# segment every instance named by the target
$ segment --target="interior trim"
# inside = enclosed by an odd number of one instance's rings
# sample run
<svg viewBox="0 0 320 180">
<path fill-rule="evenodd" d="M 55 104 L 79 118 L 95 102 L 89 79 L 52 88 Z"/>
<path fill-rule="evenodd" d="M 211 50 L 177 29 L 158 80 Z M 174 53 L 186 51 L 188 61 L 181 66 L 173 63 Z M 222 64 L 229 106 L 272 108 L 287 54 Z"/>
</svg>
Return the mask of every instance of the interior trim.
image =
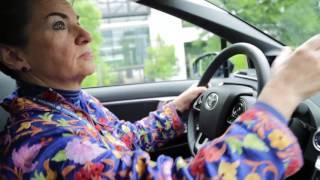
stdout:
<svg viewBox="0 0 320 180">
<path fill-rule="evenodd" d="M 178 96 L 167 96 L 169 97 L 164 97 L 150 98 L 146 98 L 130 100 L 123 100 L 108 102 L 103 102 L 102 104 L 105 106 L 112 105 L 127 104 L 131 103 L 146 102 L 163 101 L 170 101 L 176 98 Z"/>
</svg>

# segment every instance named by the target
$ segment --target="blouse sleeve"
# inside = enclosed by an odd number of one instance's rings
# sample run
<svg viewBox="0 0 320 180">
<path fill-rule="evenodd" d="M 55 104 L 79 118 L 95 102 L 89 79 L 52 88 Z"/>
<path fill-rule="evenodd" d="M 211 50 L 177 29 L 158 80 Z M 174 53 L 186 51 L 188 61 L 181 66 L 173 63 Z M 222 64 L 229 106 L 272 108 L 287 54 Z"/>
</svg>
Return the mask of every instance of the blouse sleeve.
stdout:
<svg viewBox="0 0 320 180">
<path fill-rule="evenodd" d="M 27 144 L 13 151 L 13 157 L 17 168 L 23 174 L 24 178 L 45 179 L 54 179 L 58 178 L 73 179 L 103 179 L 107 178 L 114 179 L 119 179 L 123 178 L 132 179 L 143 179 L 154 178 L 159 179 L 184 178 L 207 179 L 205 178 L 234 180 L 235 179 L 282 179 L 291 175 L 297 171 L 302 165 L 302 153 L 295 137 L 286 125 L 285 119 L 271 107 L 262 103 L 257 103 L 254 107 L 249 110 L 239 117 L 222 136 L 210 142 L 203 147 L 192 160 L 188 161 L 181 158 L 174 159 L 163 155 L 159 156 L 156 162 L 150 160 L 149 154 L 142 150 L 128 151 L 119 151 L 107 148 L 106 146 L 96 139 L 91 139 L 64 133 L 63 136 L 60 135 L 62 130 L 55 131 L 58 136 L 46 137 L 47 141 L 43 139 L 34 139 Z M 28 163 L 22 160 L 27 159 Z"/>
<path fill-rule="evenodd" d="M 104 108 L 106 115 L 107 119 L 112 121 L 106 121 L 107 126 L 113 128 L 112 135 L 126 143 L 127 147 L 131 149 L 141 149 L 147 151 L 152 151 L 166 143 L 168 141 L 175 138 L 183 133 L 185 129 L 185 126 L 177 113 L 177 111 L 175 106 L 173 102 L 162 105 L 158 105 L 160 106 L 154 111 L 149 113 L 149 115 L 140 120 L 136 121 L 132 123 L 128 121 L 120 120 L 111 112 L 108 109 Z"/>
</svg>

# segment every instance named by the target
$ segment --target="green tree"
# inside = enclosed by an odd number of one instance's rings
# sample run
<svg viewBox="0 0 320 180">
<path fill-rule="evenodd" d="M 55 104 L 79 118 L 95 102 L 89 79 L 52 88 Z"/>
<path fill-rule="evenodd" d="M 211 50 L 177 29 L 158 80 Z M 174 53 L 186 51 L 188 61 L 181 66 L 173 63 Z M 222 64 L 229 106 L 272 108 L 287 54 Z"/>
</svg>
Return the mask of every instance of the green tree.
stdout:
<svg viewBox="0 0 320 180">
<path fill-rule="evenodd" d="M 297 46 L 309 38 L 313 35 L 318 33 L 320 26 L 319 22 L 320 20 L 320 9 L 318 0 L 311 0 L 307 1 L 303 0 L 208 0 L 211 2 L 225 9 L 246 21 L 250 23 L 284 43 L 290 46 Z M 193 42 L 187 53 L 187 57 L 194 59 L 196 54 L 201 54 L 219 50 L 218 49 L 220 42 L 213 36 L 204 41 L 201 39 L 211 33 L 204 31 L 197 41 Z M 237 56 L 230 59 L 235 64 L 235 71 L 247 67 L 246 58 L 243 56 Z"/>
<path fill-rule="evenodd" d="M 280 39 L 281 40 L 291 46 L 297 46 L 302 43 L 308 39 L 313 35 L 319 33 L 320 26 L 319 22 L 320 22 L 319 0 L 311 0 L 307 1 L 301 0 L 297 0 L 288 8 L 287 8 L 285 13 L 279 19 L 280 25 L 279 29 L 281 30 Z"/>
<path fill-rule="evenodd" d="M 158 35 L 157 42 L 157 46 L 155 47 L 149 47 L 148 50 L 148 57 L 146 61 L 144 63 L 144 73 L 145 79 L 146 81 L 167 80 L 171 77 L 176 74 L 177 70 L 176 59 L 175 54 L 175 50 L 174 46 L 170 45 L 166 45 L 162 39 Z"/>
<path fill-rule="evenodd" d="M 192 67 L 195 62 L 194 61 L 200 56 L 209 53 L 218 53 L 222 50 L 221 43 L 221 38 L 217 36 L 213 35 L 209 32 L 205 30 L 203 30 L 198 39 L 190 44 L 186 46 L 186 53 L 188 60 L 189 70 L 189 74 L 190 76 L 194 76 L 193 68 Z M 246 57 L 241 55 L 238 55 L 231 58 L 230 57 L 230 61 L 234 64 L 234 69 L 232 70 L 237 71 L 243 69 L 247 69 L 248 65 Z M 205 58 L 199 62 L 199 67 L 202 67 L 199 73 L 202 75 L 206 69 L 212 62 L 215 58 L 216 57 L 212 56 L 209 58 Z"/>
<path fill-rule="evenodd" d="M 187 61 L 188 63 L 188 73 L 190 77 L 198 77 L 198 73 L 196 76 L 194 71 L 193 73 L 193 66 L 195 62 L 195 61 L 198 57 L 208 53 L 213 53 L 221 51 L 221 41 L 220 37 L 216 36 L 212 36 L 208 31 L 204 30 L 203 31 L 196 40 L 190 43 L 186 44 L 185 48 Z M 208 58 L 203 58 L 203 59 L 199 61 L 200 72 L 197 72 L 201 75 L 206 69 L 210 63 L 214 60 L 212 55 Z"/>
<path fill-rule="evenodd" d="M 319 5 L 319 0 L 307 0 L 309 1 L 301 0 L 261 0 L 257 1 L 249 0 L 220 0 L 219 4 L 223 6 L 231 12 L 240 17 L 246 21 L 252 24 L 270 34 L 274 37 L 289 45 L 294 46 L 300 44 L 307 39 L 312 35 L 318 33 L 320 27 L 319 20 L 320 22 Z M 210 0 L 215 2 L 219 0 L 217 0 Z"/>
<path fill-rule="evenodd" d="M 97 64 L 96 72 L 92 75 L 86 78 L 83 83 L 81 87 L 91 87 L 109 85 L 114 78 L 110 72 L 110 67 L 105 63 L 106 59 L 100 56 L 100 50 L 102 46 L 102 42 L 103 37 L 101 32 L 100 27 L 102 20 L 102 14 L 93 1 L 83 0 L 77 0 L 72 2 L 75 10 L 80 17 L 80 22 L 81 26 L 85 28 L 91 34 L 92 38 L 91 48 L 94 54 L 95 60 L 96 66 Z"/>
</svg>

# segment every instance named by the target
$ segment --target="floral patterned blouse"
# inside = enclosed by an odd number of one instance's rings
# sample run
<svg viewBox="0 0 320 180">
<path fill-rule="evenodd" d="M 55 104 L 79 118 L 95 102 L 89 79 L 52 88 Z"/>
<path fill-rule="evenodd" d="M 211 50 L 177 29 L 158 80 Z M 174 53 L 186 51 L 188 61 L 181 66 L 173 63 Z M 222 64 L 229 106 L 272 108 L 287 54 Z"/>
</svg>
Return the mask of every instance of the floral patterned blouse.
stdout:
<svg viewBox="0 0 320 180">
<path fill-rule="evenodd" d="M 79 118 L 37 102 L 30 98 L 21 96 L 16 92 L 4 100 L 1 104 L 11 115 L 7 129 L 0 138 L 0 179 L 32 179 L 36 180 L 47 179 L 164 179 L 222 179 L 226 180 L 241 179 L 251 180 L 256 179 L 283 179 L 297 172 L 302 165 L 302 153 L 295 137 L 287 127 L 285 119 L 271 107 L 263 103 L 258 103 L 234 122 L 224 135 L 206 144 L 193 159 L 186 160 L 181 158 L 174 159 L 164 155 L 159 156 L 157 161 L 152 161 L 147 151 L 151 151 L 184 132 L 184 125 L 177 114 L 175 107 L 172 103 L 165 104 L 141 120 L 132 123 L 120 120 L 97 100 L 84 92 L 80 91 L 78 105 L 67 100 L 57 92 L 51 90 L 47 90 L 36 97 L 56 105 L 60 105 L 63 109 L 76 114 Z"/>
</svg>

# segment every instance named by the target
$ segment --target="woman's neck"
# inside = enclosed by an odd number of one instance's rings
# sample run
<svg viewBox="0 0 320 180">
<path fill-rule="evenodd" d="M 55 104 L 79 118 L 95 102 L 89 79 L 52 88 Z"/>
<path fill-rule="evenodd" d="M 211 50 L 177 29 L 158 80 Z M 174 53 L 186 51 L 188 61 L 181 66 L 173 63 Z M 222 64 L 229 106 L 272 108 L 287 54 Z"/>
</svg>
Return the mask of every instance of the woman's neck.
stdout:
<svg viewBox="0 0 320 180">
<path fill-rule="evenodd" d="M 19 95 L 24 96 L 34 97 L 46 91 L 51 88 L 52 89 L 56 92 L 62 96 L 69 102 L 75 105 L 78 105 L 80 102 L 80 90 L 69 90 L 59 89 L 37 85 L 30 83 L 22 81 L 19 81 L 18 83 L 19 89 L 18 91 Z"/>
<path fill-rule="evenodd" d="M 69 82 L 63 82 L 59 81 L 59 83 L 56 83 L 56 82 L 52 80 L 48 80 L 45 78 L 39 78 L 31 72 L 29 73 L 24 74 L 24 76 L 19 76 L 21 77 L 21 81 L 26 82 L 27 82 L 30 84 L 36 85 L 39 86 L 46 87 L 54 89 L 70 91 L 76 91 L 81 90 L 81 83 L 83 79 L 84 78 L 80 78 L 81 80 Z"/>
</svg>

